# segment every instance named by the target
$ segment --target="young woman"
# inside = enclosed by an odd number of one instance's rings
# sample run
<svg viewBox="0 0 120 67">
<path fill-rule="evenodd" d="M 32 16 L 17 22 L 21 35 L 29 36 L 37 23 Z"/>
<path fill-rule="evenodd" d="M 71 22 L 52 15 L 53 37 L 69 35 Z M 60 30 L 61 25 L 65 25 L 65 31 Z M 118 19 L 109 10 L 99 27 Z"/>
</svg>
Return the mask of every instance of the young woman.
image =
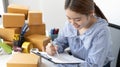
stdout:
<svg viewBox="0 0 120 67">
<path fill-rule="evenodd" d="M 109 48 L 111 47 L 111 43 L 109 33 L 108 24 L 106 20 L 105 19 L 104 15 L 99 11 L 98 7 L 94 4 L 93 0 L 65 0 L 65 7 L 66 15 L 68 19 L 66 22 L 64 27 L 60 31 L 58 37 L 53 41 L 53 45 L 54 44 L 58 45 L 55 47 L 50 44 L 46 46 L 46 52 L 51 55 L 54 55 L 56 52 L 56 50 L 60 53 L 64 52 L 64 49 L 68 47 L 70 47 L 70 50 L 73 56 L 81 59 L 85 60 L 85 62 L 80 64 L 58 64 L 59 67 L 106 67 L 106 64 L 110 64 L 109 63 L 112 59 L 111 53 Z M 107 66 L 109 67 L 109 65 Z"/>
</svg>

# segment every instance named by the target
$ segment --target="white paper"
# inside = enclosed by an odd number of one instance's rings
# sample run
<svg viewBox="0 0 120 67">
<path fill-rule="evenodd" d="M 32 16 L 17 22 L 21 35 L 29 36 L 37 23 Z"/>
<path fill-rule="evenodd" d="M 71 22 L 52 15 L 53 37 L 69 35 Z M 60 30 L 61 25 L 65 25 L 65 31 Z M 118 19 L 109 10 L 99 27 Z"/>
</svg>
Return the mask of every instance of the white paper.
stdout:
<svg viewBox="0 0 120 67">
<path fill-rule="evenodd" d="M 41 54 L 42 55 L 46 57 L 48 57 L 52 59 L 50 60 L 56 63 L 83 63 L 84 61 L 80 59 L 76 58 L 73 56 L 66 53 L 63 53 L 59 54 L 59 57 L 57 54 L 53 56 L 48 55 L 46 52 L 40 52 Z"/>
</svg>

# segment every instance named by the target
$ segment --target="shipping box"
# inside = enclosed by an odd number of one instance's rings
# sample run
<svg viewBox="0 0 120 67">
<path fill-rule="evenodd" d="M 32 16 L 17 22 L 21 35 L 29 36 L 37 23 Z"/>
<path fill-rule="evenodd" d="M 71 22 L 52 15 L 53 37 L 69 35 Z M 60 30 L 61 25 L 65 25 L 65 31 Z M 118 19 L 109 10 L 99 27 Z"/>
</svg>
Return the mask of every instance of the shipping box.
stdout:
<svg viewBox="0 0 120 67">
<path fill-rule="evenodd" d="M 40 11 L 29 11 L 28 14 L 28 24 L 31 25 L 38 25 L 42 24 L 42 12 Z"/>
<path fill-rule="evenodd" d="M 21 28 L 0 28 L 0 37 L 2 38 L 6 41 L 13 41 L 14 35 L 16 34 L 20 34 Z"/>
<path fill-rule="evenodd" d="M 34 54 L 22 53 L 16 53 L 18 54 L 13 54 L 10 60 L 8 60 L 7 65 L 7 67 L 41 67 L 39 65 L 41 62 L 41 57 L 38 56 Z"/>
<path fill-rule="evenodd" d="M 26 36 L 34 34 L 46 35 L 46 31 L 45 33 L 46 28 L 45 24 L 42 24 L 38 25 L 29 25 L 29 30 L 25 33 L 25 37 Z"/>
<path fill-rule="evenodd" d="M 12 4 L 8 6 L 7 11 L 9 13 L 17 13 L 24 14 L 26 19 L 27 19 L 28 13 L 28 7 L 22 5 L 18 5 Z"/>
<path fill-rule="evenodd" d="M 3 16 L 3 27 L 22 27 L 24 25 L 25 19 L 25 15 L 23 14 L 9 13 L 4 13 Z"/>
<path fill-rule="evenodd" d="M 50 42 L 50 38 L 45 36 L 46 35 L 33 34 L 34 35 L 30 35 L 26 37 L 26 40 L 32 43 L 34 48 L 37 48 L 41 51 L 45 51 L 45 49 L 46 45 Z"/>
</svg>

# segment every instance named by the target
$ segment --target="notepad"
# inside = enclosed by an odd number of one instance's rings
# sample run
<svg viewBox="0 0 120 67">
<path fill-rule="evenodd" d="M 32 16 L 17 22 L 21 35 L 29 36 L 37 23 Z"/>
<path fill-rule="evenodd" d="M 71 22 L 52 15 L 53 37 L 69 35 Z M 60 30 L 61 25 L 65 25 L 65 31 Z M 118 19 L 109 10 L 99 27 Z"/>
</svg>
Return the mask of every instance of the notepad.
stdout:
<svg viewBox="0 0 120 67">
<path fill-rule="evenodd" d="M 70 55 L 67 53 L 65 52 L 58 55 L 60 56 L 56 55 L 52 56 L 49 55 L 45 52 L 33 52 L 33 53 L 42 57 L 47 60 L 49 60 L 49 61 L 54 63 L 57 64 L 76 64 L 79 63 L 77 64 L 82 63 L 84 62 L 84 60 L 80 59 L 77 58 L 72 55 Z"/>
</svg>

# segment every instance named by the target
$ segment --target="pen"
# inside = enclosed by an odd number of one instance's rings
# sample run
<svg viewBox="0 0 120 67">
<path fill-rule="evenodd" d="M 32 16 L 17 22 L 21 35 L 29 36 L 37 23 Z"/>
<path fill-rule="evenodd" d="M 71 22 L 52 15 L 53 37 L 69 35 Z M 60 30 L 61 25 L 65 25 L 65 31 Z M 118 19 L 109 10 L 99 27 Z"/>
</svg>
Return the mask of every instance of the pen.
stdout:
<svg viewBox="0 0 120 67">
<path fill-rule="evenodd" d="M 57 50 L 56 49 L 56 53 L 59 57 L 59 54 Z M 50 40 L 50 43 L 54 46 L 52 42 L 52 40 Z"/>
</svg>

